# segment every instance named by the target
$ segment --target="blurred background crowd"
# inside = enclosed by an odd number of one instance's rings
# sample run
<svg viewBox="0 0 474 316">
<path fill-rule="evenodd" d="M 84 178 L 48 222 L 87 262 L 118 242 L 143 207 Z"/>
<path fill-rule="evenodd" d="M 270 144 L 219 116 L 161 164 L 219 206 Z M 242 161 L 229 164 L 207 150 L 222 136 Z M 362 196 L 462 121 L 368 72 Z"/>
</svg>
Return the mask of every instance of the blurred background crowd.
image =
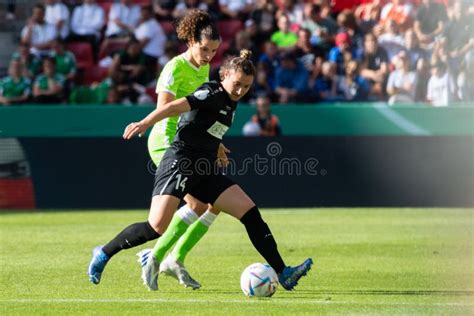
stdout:
<svg viewBox="0 0 474 316">
<path fill-rule="evenodd" d="M 257 121 L 269 113 L 269 103 L 289 104 L 329 102 L 386 102 L 392 104 L 421 102 L 425 105 L 446 106 L 458 102 L 471 102 L 474 98 L 474 2 L 459 0 L 300 0 L 180 0 L 107 0 L 45 0 L 36 2 L 19 36 L 19 45 L 11 55 L 7 72 L 0 82 L 0 105 L 15 105 L 24 103 L 45 104 L 150 104 L 156 100 L 155 85 L 160 72 L 166 62 L 187 48 L 177 40 L 173 22 L 182 16 L 187 9 L 197 8 L 209 11 L 217 21 L 222 40 L 221 46 L 211 64 L 211 79 L 217 79 L 218 69 L 223 60 L 245 48 L 252 50 L 258 73 L 252 90 L 245 98 L 245 102 L 257 104 L 259 114 L 251 119 Z M 3 18 L 12 21 L 18 16 L 16 1 L 9 0 Z M 273 134 L 278 133 L 277 117 L 270 119 Z"/>
</svg>

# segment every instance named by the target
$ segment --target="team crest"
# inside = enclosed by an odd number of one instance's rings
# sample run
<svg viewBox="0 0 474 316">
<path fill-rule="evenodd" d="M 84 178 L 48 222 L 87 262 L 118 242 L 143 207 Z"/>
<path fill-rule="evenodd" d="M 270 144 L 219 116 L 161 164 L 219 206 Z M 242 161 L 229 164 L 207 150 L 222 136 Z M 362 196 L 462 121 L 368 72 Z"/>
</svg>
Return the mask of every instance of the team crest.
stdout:
<svg viewBox="0 0 474 316">
<path fill-rule="evenodd" d="M 201 90 L 199 90 L 195 92 L 194 91 L 194 96 L 199 100 L 205 100 L 208 96 L 210 92 L 209 90 L 205 89 Z"/>
</svg>

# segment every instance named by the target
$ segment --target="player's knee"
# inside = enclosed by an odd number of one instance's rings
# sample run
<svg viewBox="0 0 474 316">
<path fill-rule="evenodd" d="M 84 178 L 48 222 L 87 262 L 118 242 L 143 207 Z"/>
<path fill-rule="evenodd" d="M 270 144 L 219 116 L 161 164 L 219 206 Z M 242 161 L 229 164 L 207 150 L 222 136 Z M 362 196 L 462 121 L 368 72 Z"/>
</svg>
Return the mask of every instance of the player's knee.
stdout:
<svg viewBox="0 0 474 316">
<path fill-rule="evenodd" d="M 189 208 L 190 208 L 199 216 L 201 216 L 209 207 L 209 205 L 200 201 L 195 198 L 190 196 L 191 195 L 187 195 L 184 199 L 186 202 Z"/>
</svg>

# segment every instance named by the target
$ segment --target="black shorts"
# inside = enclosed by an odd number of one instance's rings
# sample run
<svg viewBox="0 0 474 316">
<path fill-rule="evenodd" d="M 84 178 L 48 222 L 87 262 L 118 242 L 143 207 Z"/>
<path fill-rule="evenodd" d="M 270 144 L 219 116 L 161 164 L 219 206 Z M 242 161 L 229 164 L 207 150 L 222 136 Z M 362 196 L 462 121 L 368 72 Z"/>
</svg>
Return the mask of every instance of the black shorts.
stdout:
<svg viewBox="0 0 474 316">
<path fill-rule="evenodd" d="M 221 173 L 219 169 L 215 165 L 215 158 L 206 157 L 200 156 L 185 150 L 171 147 L 166 152 L 156 172 L 154 185 L 153 196 L 160 195 L 172 195 L 182 200 L 187 193 L 191 195 L 200 201 L 206 203 L 213 204 L 222 193 L 231 186 L 236 183 Z"/>
</svg>

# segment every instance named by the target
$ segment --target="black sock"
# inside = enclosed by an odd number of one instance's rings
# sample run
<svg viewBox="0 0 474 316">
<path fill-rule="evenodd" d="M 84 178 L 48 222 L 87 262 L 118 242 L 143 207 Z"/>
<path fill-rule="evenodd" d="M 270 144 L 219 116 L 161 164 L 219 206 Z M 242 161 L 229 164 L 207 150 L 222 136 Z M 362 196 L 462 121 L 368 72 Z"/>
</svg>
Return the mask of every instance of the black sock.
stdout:
<svg viewBox="0 0 474 316">
<path fill-rule="evenodd" d="M 135 223 L 127 227 L 108 243 L 102 248 L 102 249 L 107 256 L 111 257 L 123 249 L 127 249 L 135 247 L 140 245 L 148 241 L 156 239 L 161 236 L 151 227 L 147 220 L 146 222 Z"/>
<path fill-rule="evenodd" d="M 286 266 L 278 251 L 276 242 L 272 235 L 268 225 L 264 222 L 258 209 L 255 205 L 254 207 L 247 212 L 240 220 L 244 224 L 250 239 L 256 249 L 265 259 L 272 268 L 279 274 L 281 273 Z"/>
</svg>

